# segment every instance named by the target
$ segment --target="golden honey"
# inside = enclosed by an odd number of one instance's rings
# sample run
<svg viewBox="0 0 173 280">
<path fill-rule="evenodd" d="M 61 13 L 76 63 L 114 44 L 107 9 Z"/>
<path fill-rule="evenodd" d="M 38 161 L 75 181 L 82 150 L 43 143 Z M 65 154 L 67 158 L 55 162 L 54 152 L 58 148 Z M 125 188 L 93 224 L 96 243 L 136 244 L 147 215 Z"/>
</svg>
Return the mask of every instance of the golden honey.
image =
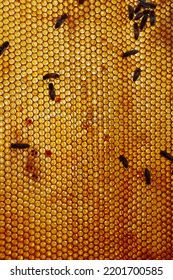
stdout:
<svg viewBox="0 0 173 280">
<path fill-rule="evenodd" d="M 0 20 L 1 24 L 0 45 L 7 40 L 10 45 L 0 57 L 0 82 L 1 126 L 0 143 L 1 165 L 0 175 L 1 183 L 1 210 L 0 259 L 42 259 L 89 260 L 102 259 L 173 259 L 173 216 L 172 209 L 173 201 L 172 168 L 171 163 L 160 155 L 161 149 L 173 154 L 172 122 L 173 118 L 172 109 L 173 102 L 172 91 L 172 29 L 171 25 L 173 4 L 171 0 L 156 0 L 156 24 L 152 27 L 149 20 L 136 41 L 134 37 L 134 21 L 128 18 L 128 5 L 136 6 L 139 1 L 103 0 L 86 0 L 80 5 L 77 0 L 30 0 L 0 0 Z M 56 91 L 56 101 L 49 100 L 48 81 L 42 79 L 46 73 L 59 73 L 59 78 L 52 80 Z M 31 148 L 23 150 L 11 149 L 11 143 L 28 143 Z M 69 15 L 60 28 L 55 29 L 56 19 L 64 14 Z M 126 58 L 122 57 L 123 53 L 137 48 L 138 54 Z M 120 155 L 124 155 L 128 161 L 128 169 L 124 168 L 119 159 Z M 133 83 L 133 75 L 136 68 L 141 68 L 141 76 Z M 144 173 L 147 167 L 151 175 L 151 184 L 147 185 Z"/>
</svg>

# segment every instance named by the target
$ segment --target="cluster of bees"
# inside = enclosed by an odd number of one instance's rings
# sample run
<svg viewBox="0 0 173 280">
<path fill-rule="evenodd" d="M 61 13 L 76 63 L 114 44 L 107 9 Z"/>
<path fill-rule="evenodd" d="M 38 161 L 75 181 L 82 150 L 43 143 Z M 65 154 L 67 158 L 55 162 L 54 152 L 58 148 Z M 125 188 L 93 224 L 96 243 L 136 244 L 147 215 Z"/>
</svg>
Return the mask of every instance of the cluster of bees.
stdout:
<svg viewBox="0 0 173 280">
<path fill-rule="evenodd" d="M 154 9 L 156 8 L 156 4 L 148 2 L 145 1 L 147 0 L 139 0 L 139 2 L 135 8 L 130 5 L 128 5 L 128 9 L 129 19 L 135 21 L 133 26 L 134 28 L 134 37 L 136 41 L 139 37 L 140 33 L 144 28 L 145 27 L 148 20 L 149 18 L 151 26 L 154 26 L 156 22 L 156 17 Z M 151 178 L 150 171 L 146 167 L 144 173 L 147 185 L 151 184 Z M 123 53 L 123 58 L 125 58 L 134 55 L 138 53 L 138 50 L 134 49 Z M 171 161 L 173 161 L 173 156 L 165 151 L 160 151 L 160 155 Z M 136 68 L 136 69 L 133 76 L 133 80 L 134 82 L 137 80 L 141 73 L 141 69 L 140 68 Z M 125 168 L 128 168 L 128 162 L 126 158 L 122 155 L 119 158 Z"/>
</svg>

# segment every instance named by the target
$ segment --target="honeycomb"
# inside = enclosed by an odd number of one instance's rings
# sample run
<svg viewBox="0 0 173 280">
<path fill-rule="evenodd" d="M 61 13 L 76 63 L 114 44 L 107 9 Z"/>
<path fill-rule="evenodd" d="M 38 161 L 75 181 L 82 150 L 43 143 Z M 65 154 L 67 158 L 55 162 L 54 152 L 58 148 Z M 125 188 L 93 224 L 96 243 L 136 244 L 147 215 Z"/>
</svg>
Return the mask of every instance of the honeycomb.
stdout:
<svg viewBox="0 0 173 280">
<path fill-rule="evenodd" d="M 82 5 L 76 0 L 0 0 L 0 22 L 1 26 L 0 45 L 8 40 L 9 46 L 0 57 L 0 86 L 1 122 L 0 147 L 1 209 L 0 258 L 7 260 L 38 259 L 42 260 L 55 259 L 64 260 L 173 259 L 173 191 L 171 162 L 160 155 L 161 149 L 171 153 L 173 143 L 172 132 L 173 124 L 172 58 L 173 30 L 171 24 L 173 17 L 173 2 L 169 0 L 155 0 L 156 6 L 156 24 L 152 27 L 149 20 L 136 41 L 134 37 L 134 20 L 130 20 L 128 14 L 128 5 L 136 7 L 138 0 L 85 0 Z M 23 143 L 31 145 L 28 149 L 11 149 L 11 143 Z M 53 83 L 56 94 L 55 101 L 50 100 L 48 82 Z M 59 79 L 42 80 L 45 73 L 59 73 Z M 68 17 L 59 28 L 55 29 L 56 20 L 65 13 Z M 139 53 L 126 58 L 121 57 L 123 53 L 136 48 Z M 151 176 L 151 184 L 146 184 L 144 171 L 147 167 Z M 136 68 L 141 68 L 141 74 L 135 83 L 133 77 Z M 119 158 L 121 154 L 128 160 L 128 168 L 125 168 Z"/>
</svg>

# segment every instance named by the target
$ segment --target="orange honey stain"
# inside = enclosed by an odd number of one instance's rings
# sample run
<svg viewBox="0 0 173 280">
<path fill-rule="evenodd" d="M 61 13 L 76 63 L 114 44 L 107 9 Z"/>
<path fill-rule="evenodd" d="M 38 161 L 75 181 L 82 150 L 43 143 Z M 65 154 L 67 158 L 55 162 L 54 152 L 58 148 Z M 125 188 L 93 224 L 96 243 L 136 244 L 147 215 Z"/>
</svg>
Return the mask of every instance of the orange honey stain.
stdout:
<svg viewBox="0 0 173 280">
<path fill-rule="evenodd" d="M 39 171 L 40 171 L 38 167 L 37 160 L 38 152 L 35 148 L 31 148 L 33 149 L 30 149 L 28 155 L 27 162 L 24 168 L 27 171 L 29 178 L 33 179 L 34 181 L 38 181 L 39 177 Z"/>
<path fill-rule="evenodd" d="M 28 126 L 32 124 L 33 124 L 33 120 L 30 118 L 26 118 L 26 125 Z"/>
<path fill-rule="evenodd" d="M 26 169 L 29 173 L 33 173 L 34 171 L 34 167 L 32 163 L 30 162 L 29 161 L 26 165 Z"/>
<path fill-rule="evenodd" d="M 56 103 L 60 103 L 61 99 L 60 97 L 56 97 L 55 101 Z"/>
<path fill-rule="evenodd" d="M 82 129 L 87 129 L 89 126 L 87 122 L 83 122 L 82 127 L 84 128 Z"/>
<path fill-rule="evenodd" d="M 36 157 L 38 153 L 35 149 L 32 149 L 31 151 L 31 155 L 34 157 Z"/>
<path fill-rule="evenodd" d="M 34 181 L 37 181 L 39 177 L 38 176 L 38 175 L 34 173 L 33 175 L 32 173 L 32 177 Z"/>
<path fill-rule="evenodd" d="M 46 150 L 45 153 L 46 157 L 50 157 L 52 154 L 53 153 L 49 150 Z"/>
<path fill-rule="evenodd" d="M 108 141 L 109 140 L 109 136 L 108 135 L 104 135 L 103 138 L 104 141 Z"/>
</svg>

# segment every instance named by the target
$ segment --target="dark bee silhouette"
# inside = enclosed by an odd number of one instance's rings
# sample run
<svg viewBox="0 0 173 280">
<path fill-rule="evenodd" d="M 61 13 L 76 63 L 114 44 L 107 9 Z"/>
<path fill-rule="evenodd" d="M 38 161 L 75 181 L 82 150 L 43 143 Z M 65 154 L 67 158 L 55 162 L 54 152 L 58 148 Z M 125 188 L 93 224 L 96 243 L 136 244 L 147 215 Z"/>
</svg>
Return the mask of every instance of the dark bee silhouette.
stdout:
<svg viewBox="0 0 173 280">
<path fill-rule="evenodd" d="M 156 20 L 155 12 L 154 11 L 150 11 L 150 20 L 151 26 L 155 25 L 156 21 Z"/>
<path fill-rule="evenodd" d="M 58 18 L 55 25 L 55 29 L 59 28 L 64 22 L 68 17 L 67 14 L 64 14 Z"/>
<path fill-rule="evenodd" d="M 136 81 L 140 75 L 141 73 L 141 69 L 139 68 L 137 68 L 134 73 L 133 77 L 133 81 Z"/>
<path fill-rule="evenodd" d="M 59 74 L 55 73 L 49 73 L 43 76 L 43 80 L 44 80 L 52 78 L 59 78 Z"/>
<path fill-rule="evenodd" d="M 144 16 L 145 14 L 149 14 L 150 10 L 146 9 L 148 10 L 144 10 L 143 12 Z"/>
<path fill-rule="evenodd" d="M 128 5 L 128 7 L 129 19 L 132 20 L 134 16 L 134 8 L 130 5 Z"/>
<path fill-rule="evenodd" d="M 135 40 L 137 40 L 139 36 L 139 27 L 137 23 L 134 23 L 134 32 Z"/>
<path fill-rule="evenodd" d="M 173 156 L 165 151 L 161 151 L 160 154 L 162 156 L 167 159 L 171 161 L 173 161 Z"/>
<path fill-rule="evenodd" d="M 129 51 L 128 51 L 124 53 L 123 52 L 123 56 L 124 58 L 129 56 L 134 55 L 138 53 L 138 50 L 134 50 L 136 49 Z"/>
<path fill-rule="evenodd" d="M 11 148 L 16 149 L 25 149 L 29 148 L 30 145 L 29 144 L 19 143 L 12 143 L 11 146 Z"/>
<path fill-rule="evenodd" d="M 138 20 L 143 16 L 143 12 L 138 12 L 140 13 L 137 13 L 134 19 L 137 20 Z"/>
<path fill-rule="evenodd" d="M 134 12 L 136 14 L 140 11 L 142 7 L 142 3 L 140 2 L 135 9 Z"/>
<path fill-rule="evenodd" d="M 55 92 L 54 87 L 52 83 L 50 83 L 49 86 L 49 95 L 52 101 L 53 100 L 54 102 L 55 98 Z"/>
<path fill-rule="evenodd" d="M 9 45 L 9 42 L 5 41 L 7 42 L 5 42 L 1 45 L 0 46 L 0 54 L 1 56 L 8 47 Z"/>
<path fill-rule="evenodd" d="M 151 184 L 151 178 L 149 170 L 146 168 L 145 169 L 145 173 L 146 183 L 147 185 Z"/>
<path fill-rule="evenodd" d="M 148 2 L 146 2 L 142 1 L 141 4 L 142 7 L 144 8 L 148 8 L 155 9 L 156 8 L 156 4 Z"/>
<path fill-rule="evenodd" d="M 123 166 L 126 168 L 128 168 L 128 162 L 126 158 L 125 159 L 124 155 L 120 155 L 119 160 L 120 158 L 120 162 L 122 162 Z"/>
<path fill-rule="evenodd" d="M 140 28 L 141 32 L 145 26 L 147 22 L 148 17 L 148 13 L 144 15 L 141 21 Z"/>
</svg>

